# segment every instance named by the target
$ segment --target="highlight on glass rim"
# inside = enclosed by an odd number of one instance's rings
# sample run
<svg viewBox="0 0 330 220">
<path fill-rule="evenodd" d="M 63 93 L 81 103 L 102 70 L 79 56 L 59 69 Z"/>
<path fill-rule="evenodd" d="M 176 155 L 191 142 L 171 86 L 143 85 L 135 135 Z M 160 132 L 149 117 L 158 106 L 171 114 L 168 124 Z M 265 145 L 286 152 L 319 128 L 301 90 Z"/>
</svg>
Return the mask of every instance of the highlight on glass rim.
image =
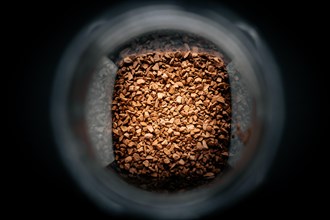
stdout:
<svg viewBox="0 0 330 220">
<path fill-rule="evenodd" d="M 212 9 L 206 7 L 199 10 L 193 7 L 184 8 L 174 3 L 158 4 L 124 5 L 110 9 L 88 24 L 68 46 L 59 63 L 51 100 L 52 111 L 51 120 L 59 152 L 63 162 L 78 187 L 99 207 L 109 213 L 120 216 L 126 214 L 152 218 L 201 218 L 215 211 L 225 210 L 259 187 L 271 165 L 281 138 L 284 115 L 283 95 L 278 66 L 267 46 L 253 26 L 221 5 Z"/>
</svg>

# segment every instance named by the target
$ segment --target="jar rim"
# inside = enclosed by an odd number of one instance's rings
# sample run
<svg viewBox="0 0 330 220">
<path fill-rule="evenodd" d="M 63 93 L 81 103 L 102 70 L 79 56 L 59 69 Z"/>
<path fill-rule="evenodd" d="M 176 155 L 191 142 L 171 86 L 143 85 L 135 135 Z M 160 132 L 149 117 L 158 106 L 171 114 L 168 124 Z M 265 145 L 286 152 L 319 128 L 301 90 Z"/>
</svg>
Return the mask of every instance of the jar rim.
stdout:
<svg viewBox="0 0 330 220">
<path fill-rule="evenodd" d="M 110 16 L 110 12 L 89 26 L 72 42 L 60 63 L 57 72 L 57 77 L 54 85 L 52 101 L 52 116 L 53 128 L 63 160 L 74 177 L 88 194 L 103 207 L 120 212 L 124 211 L 123 207 L 130 207 L 132 211 L 144 214 L 148 211 L 151 216 L 163 215 L 167 217 L 176 217 L 184 215 L 190 215 L 185 217 L 194 217 L 219 207 L 225 207 L 254 189 L 260 182 L 269 167 L 258 168 L 258 173 L 253 172 L 261 162 L 270 161 L 274 156 L 280 136 L 284 115 L 284 108 L 282 92 L 277 66 L 269 51 L 262 41 L 258 41 L 260 47 L 256 49 L 252 42 L 227 18 L 217 15 L 216 22 L 204 14 L 197 14 L 186 11 L 182 8 L 171 5 L 157 5 L 130 10 L 114 18 Z M 267 72 L 266 86 L 267 94 L 278 94 L 267 101 L 264 97 L 266 94 L 262 94 L 258 87 L 254 88 L 257 99 L 267 103 L 267 110 L 272 110 L 270 114 L 260 116 L 266 119 L 265 137 L 261 145 L 269 145 L 272 141 L 274 148 L 266 147 L 261 149 L 252 165 L 237 177 L 235 174 L 235 181 L 230 180 L 220 188 L 205 191 L 193 190 L 187 194 L 181 193 L 174 196 L 165 197 L 142 191 L 136 191 L 129 186 L 124 184 L 117 179 L 110 188 L 102 181 L 109 178 L 105 177 L 104 173 L 96 169 L 94 165 L 82 160 L 81 153 L 77 152 L 79 143 L 70 129 L 70 120 L 66 104 L 68 99 L 75 71 L 82 55 L 93 46 L 100 51 L 112 50 L 115 46 L 126 41 L 125 35 L 132 37 L 151 30 L 163 29 L 184 30 L 197 33 L 217 44 L 222 49 L 229 52 L 236 51 L 235 57 L 244 57 L 249 61 L 243 61 L 249 65 L 257 64 L 259 71 Z M 254 76 L 252 67 L 246 66 L 252 72 L 247 78 L 255 85 L 259 79 Z M 144 202 L 128 199 L 131 198 L 144 198 Z M 183 213 L 182 207 L 189 207 L 189 212 Z M 103 36 L 103 41 L 94 42 L 99 36 Z M 208 203 L 202 203 L 206 200 L 213 200 L 213 206 Z M 261 65 L 265 58 L 269 66 Z M 117 186 L 122 190 L 121 194 L 113 187 Z M 277 111 L 271 109 L 277 105 Z M 243 62 L 241 59 L 235 62 Z M 86 170 L 86 164 L 90 166 Z M 172 209 L 170 213 L 167 208 Z M 219 200 L 219 193 L 222 194 Z"/>
</svg>

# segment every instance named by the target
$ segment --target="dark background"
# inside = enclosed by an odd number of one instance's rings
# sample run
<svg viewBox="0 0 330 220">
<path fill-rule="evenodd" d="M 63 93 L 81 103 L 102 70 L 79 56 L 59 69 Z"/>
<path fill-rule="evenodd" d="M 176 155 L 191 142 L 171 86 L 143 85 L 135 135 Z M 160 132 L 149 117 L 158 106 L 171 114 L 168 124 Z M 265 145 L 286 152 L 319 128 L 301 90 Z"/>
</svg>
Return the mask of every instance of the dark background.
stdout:
<svg viewBox="0 0 330 220">
<path fill-rule="evenodd" d="M 19 156 L 12 173 L 14 190 L 13 213 L 26 216 L 53 217 L 67 216 L 78 217 L 92 216 L 109 219 L 108 215 L 100 210 L 83 195 L 69 177 L 58 158 L 49 122 L 49 110 L 50 92 L 57 64 L 64 50 L 78 31 L 92 19 L 107 8 L 115 6 L 118 2 L 110 1 L 99 2 L 89 1 L 72 4 L 55 2 L 17 4 L 7 10 L 15 12 L 8 20 L 10 25 L 6 32 L 14 43 L 14 53 L 9 59 L 16 61 L 8 75 L 12 81 L 5 86 L 15 87 L 15 106 L 14 117 L 17 121 L 10 130 L 14 132 L 10 146 L 17 146 Z M 323 28 L 318 28 L 324 20 L 321 6 L 315 2 L 307 4 L 289 4 L 284 1 L 264 1 L 260 2 L 248 1 L 220 1 L 225 5 L 254 25 L 273 51 L 276 59 L 281 68 L 286 102 L 286 117 L 284 134 L 279 153 L 266 183 L 257 191 L 231 208 L 221 213 L 214 213 L 209 217 L 272 217 L 318 215 L 322 209 L 316 197 L 322 195 L 324 182 L 319 173 L 323 165 L 318 158 L 324 151 L 326 145 L 321 143 L 320 127 L 326 119 L 321 117 L 320 108 L 324 88 L 321 82 L 325 80 L 325 71 L 322 66 L 327 63 L 320 62 L 322 55 L 319 51 L 326 45 L 322 43 Z M 180 1 L 181 4 L 194 4 L 192 1 Z M 203 1 L 203 5 L 211 1 Z"/>
</svg>

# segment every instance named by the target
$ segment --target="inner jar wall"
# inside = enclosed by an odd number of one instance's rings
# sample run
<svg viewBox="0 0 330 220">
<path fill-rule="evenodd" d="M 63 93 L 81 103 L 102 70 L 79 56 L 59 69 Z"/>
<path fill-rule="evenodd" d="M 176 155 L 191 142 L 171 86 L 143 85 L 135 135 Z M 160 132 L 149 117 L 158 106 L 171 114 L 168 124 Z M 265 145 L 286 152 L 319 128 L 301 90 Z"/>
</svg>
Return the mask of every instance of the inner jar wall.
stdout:
<svg viewBox="0 0 330 220">
<path fill-rule="evenodd" d="M 274 155 L 281 125 L 282 118 L 281 111 L 282 106 L 281 93 L 275 65 L 267 49 L 259 38 L 247 38 L 241 27 L 224 17 L 212 14 L 205 11 L 198 14 L 178 8 L 162 6 L 156 7 L 138 8 L 113 17 L 105 17 L 84 30 L 70 46 L 63 58 L 58 70 L 58 76 L 54 88 L 54 96 L 52 101 L 54 130 L 58 141 L 59 150 L 67 167 L 84 191 L 99 205 L 112 212 L 122 212 L 127 209 L 134 213 L 138 213 L 150 216 L 165 216 L 174 218 L 178 216 L 192 217 L 216 209 L 225 207 L 258 186 L 266 172 Z M 93 118 L 93 114 L 88 114 L 88 100 L 93 99 L 89 92 L 93 88 L 92 83 L 98 74 L 108 85 L 112 83 L 115 76 L 116 66 L 112 60 L 111 53 L 117 50 L 119 45 L 123 45 L 133 39 L 150 32 L 169 30 L 180 32 L 195 34 L 219 47 L 230 61 L 228 69 L 232 70 L 231 83 L 233 96 L 241 90 L 245 97 L 237 102 L 246 104 L 232 106 L 233 118 L 232 124 L 241 123 L 248 117 L 247 127 L 240 128 L 248 138 L 241 138 L 235 151 L 233 139 L 230 148 L 239 156 L 232 160 L 233 168 L 221 178 L 217 178 L 211 185 L 192 190 L 172 194 L 152 193 L 133 186 L 120 178 L 116 172 L 105 172 L 104 167 L 111 158 L 102 158 L 98 156 L 99 149 L 92 137 L 100 137 L 106 143 L 112 143 L 107 137 L 111 137 L 111 124 L 106 125 L 106 130 L 99 127 L 98 132 L 109 132 L 110 136 L 100 134 L 94 135 L 90 133 L 89 118 Z M 97 91 L 99 96 L 108 99 L 107 94 L 112 94 L 111 86 Z M 249 115 L 240 117 L 233 116 L 240 111 Z M 95 119 L 101 122 L 109 121 L 100 116 Z M 105 64 L 108 71 L 100 71 Z M 236 131 L 232 130 L 232 134 L 239 133 L 237 126 Z M 244 105 L 249 105 L 250 112 Z M 112 155 L 108 152 L 101 155 Z M 239 85 L 233 84 L 235 79 Z M 97 100 L 94 104 L 98 106 Z M 169 214 L 168 209 L 172 210 Z"/>
<path fill-rule="evenodd" d="M 110 109 L 111 105 L 115 73 L 118 63 L 128 56 L 133 56 L 156 52 L 184 52 L 203 53 L 213 55 L 224 60 L 230 78 L 231 88 L 231 93 L 233 94 L 231 107 L 234 109 L 233 116 L 233 126 L 231 126 L 231 138 L 230 155 L 228 163 L 228 169 L 235 166 L 240 157 L 243 147 L 249 140 L 250 133 L 252 128 L 251 119 L 252 117 L 251 112 L 252 100 L 244 83 L 241 79 L 240 73 L 233 67 L 230 59 L 213 43 L 195 34 L 187 33 L 180 31 L 163 30 L 154 32 L 146 33 L 128 41 L 122 45 L 118 45 L 116 49 L 106 57 L 104 57 L 97 67 L 87 95 L 86 110 L 88 129 L 93 148 L 98 158 L 102 164 L 116 170 L 129 182 L 137 186 L 142 186 L 147 190 L 160 191 L 168 186 L 183 190 L 177 186 L 185 185 L 185 189 L 190 189 L 210 182 L 214 179 L 201 178 L 193 181 L 189 180 L 181 181 L 175 180 L 176 185 L 171 186 L 171 180 L 163 180 L 155 178 L 132 178 L 129 174 L 125 174 L 115 165 L 112 144 L 111 122 L 112 118 Z M 226 170 L 222 170 L 220 175 L 223 175 Z M 154 185 L 159 187 L 152 187 Z"/>
</svg>

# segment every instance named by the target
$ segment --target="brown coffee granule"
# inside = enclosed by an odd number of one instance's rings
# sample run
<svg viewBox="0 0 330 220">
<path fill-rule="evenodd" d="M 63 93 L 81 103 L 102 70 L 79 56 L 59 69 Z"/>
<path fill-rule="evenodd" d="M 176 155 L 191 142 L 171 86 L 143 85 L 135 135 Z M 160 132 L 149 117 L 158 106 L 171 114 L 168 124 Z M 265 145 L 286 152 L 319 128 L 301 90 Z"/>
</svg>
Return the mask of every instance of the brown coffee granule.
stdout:
<svg viewBox="0 0 330 220">
<path fill-rule="evenodd" d="M 228 147 L 230 139 L 231 116 L 230 87 L 225 64 L 221 58 L 205 53 L 195 53 L 189 52 L 173 52 L 151 53 L 127 57 L 120 61 L 116 79 L 112 104 L 113 129 L 115 161 L 119 169 L 133 176 L 139 176 L 144 175 L 153 178 L 165 178 L 179 176 L 185 178 L 213 178 L 225 168 L 228 157 Z"/>
</svg>

